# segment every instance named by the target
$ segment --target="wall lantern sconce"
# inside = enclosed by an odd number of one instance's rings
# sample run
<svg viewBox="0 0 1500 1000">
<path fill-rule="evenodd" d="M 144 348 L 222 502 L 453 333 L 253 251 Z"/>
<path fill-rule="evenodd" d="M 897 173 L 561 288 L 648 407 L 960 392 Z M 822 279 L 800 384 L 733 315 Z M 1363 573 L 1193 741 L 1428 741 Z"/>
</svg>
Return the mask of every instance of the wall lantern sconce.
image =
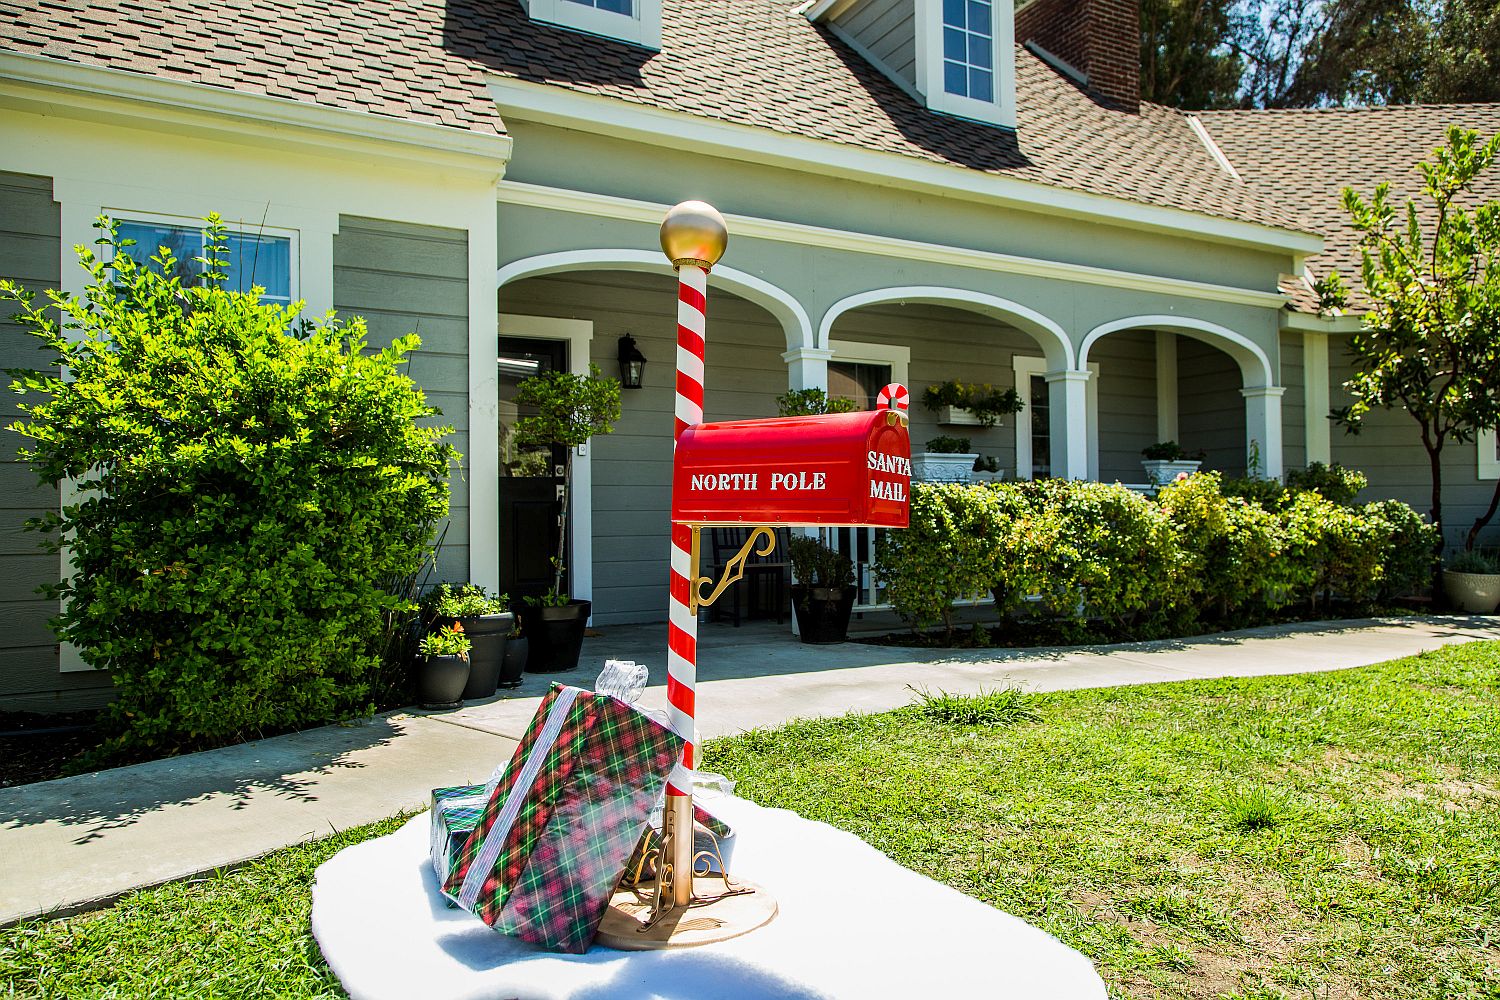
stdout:
<svg viewBox="0 0 1500 1000">
<path fill-rule="evenodd" d="M 647 359 L 637 348 L 635 339 L 627 333 L 618 340 L 618 355 L 621 385 L 625 388 L 640 389 L 642 385 L 644 369 Z"/>
</svg>

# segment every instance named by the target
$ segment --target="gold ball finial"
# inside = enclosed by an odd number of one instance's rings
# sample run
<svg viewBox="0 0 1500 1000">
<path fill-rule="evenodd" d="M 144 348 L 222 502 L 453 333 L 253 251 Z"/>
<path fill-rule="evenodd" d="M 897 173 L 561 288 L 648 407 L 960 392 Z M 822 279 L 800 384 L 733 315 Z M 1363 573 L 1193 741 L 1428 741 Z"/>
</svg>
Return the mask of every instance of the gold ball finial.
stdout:
<svg viewBox="0 0 1500 1000">
<path fill-rule="evenodd" d="M 702 201 L 685 201 L 670 209 L 662 222 L 660 233 L 661 248 L 674 266 L 694 265 L 708 269 L 718 262 L 727 247 L 728 232 L 725 220 L 715 208 Z"/>
</svg>

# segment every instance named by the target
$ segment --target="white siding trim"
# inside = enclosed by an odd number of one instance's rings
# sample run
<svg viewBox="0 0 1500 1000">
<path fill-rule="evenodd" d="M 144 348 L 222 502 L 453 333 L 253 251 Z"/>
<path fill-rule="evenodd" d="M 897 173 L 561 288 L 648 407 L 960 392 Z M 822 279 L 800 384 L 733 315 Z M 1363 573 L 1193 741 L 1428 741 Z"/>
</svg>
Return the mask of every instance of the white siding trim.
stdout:
<svg viewBox="0 0 1500 1000">
<path fill-rule="evenodd" d="M 1167 315 L 1146 315 L 1111 321 L 1094 328 L 1084 339 L 1079 351 L 1079 363 L 1086 361 L 1089 351 L 1095 342 L 1111 333 L 1135 328 L 1174 331 L 1204 341 L 1224 351 L 1236 360 L 1241 369 L 1244 385 L 1248 387 L 1276 385 L 1275 372 L 1264 349 L 1245 336 L 1219 324 L 1187 317 Z"/>
<path fill-rule="evenodd" d="M 1060 373 L 1052 370 L 1045 358 L 1016 355 L 1012 360 L 1016 390 L 1024 406 L 1015 423 L 1016 479 L 1031 478 L 1033 472 L 1031 442 L 1030 408 L 1032 403 L 1031 376 L 1047 376 L 1049 383 Z M 1100 367 L 1098 362 L 1088 362 L 1085 419 L 1088 478 L 1097 481 L 1099 473 L 1098 398 Z M 1055 477 L 1061 475 L 1055 464 L 1051 474 Z M 1068 413 L 1067 418 L 1072 419 L 1073 415 Z"/>
<path fill-rule="evenodd" d="M 1478 478 L 1490 480 L 1500 479 L 1500 455 L 1497 455 L 1497 433 L 1493 431 L 1480 431 L 1476 436 L 1476 440 L 1478 463 Z"/>
<path fill-rule="evenodd" d="M 973 268 L 1000 273 L 1024 275 L 1234 304 L 1279 309 L 1287 302 L 1283 293 L 1207 283 L 923 242 L 749 216 L 729 214 L 724 217 L 735 238 L 764 239 L 791 244 Z M 609 218 L 658 226 L 669 206 L 651 202 L 504 180 L 496 190 L 499 203 Z"/>
<path fill-rule="evenodd" d="M 490 90 L 506 120 L 536 121 L 652 145 L 691 150 L 706 156 L 722 156 L 738 162 L 754 162 L 985 203 L 1000 204 L 1033 212 L 1079 218 L 1114 226 L 1163 232 L 1205 242 L 1222 242 L 1269 251 L 1283 250 L 1313 254 L 1323 251 L 1322 236 L 1041 184 L 892 152 L 865 149 L 828 140 L 782 134 L 767 128 L 735 124 L 686 113 L 632 105 L 617 99 L 505 78 L 490 78 Z"/>
</svg>

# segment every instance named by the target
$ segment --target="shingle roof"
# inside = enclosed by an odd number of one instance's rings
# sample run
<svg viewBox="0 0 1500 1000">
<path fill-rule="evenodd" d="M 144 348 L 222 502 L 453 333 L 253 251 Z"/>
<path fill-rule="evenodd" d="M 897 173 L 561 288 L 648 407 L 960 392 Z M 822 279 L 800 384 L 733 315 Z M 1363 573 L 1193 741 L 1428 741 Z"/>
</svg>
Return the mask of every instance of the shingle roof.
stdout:
<svg viewBox="0 0 1500 1000">
<path fill-rule="evenodd" d="M 1445 128 L 1452 123 L 1479 131 L 1484 138 L 1500 132 L 1500 104 L 1422 105 L 1359 108 L 1204 112 L 1200 117 L 1208 132 L 1245 179 L 1314 227 L 1325 239 L 1325 251 L 1307 261 L 1314 278 L 1337 268 L 1353 289 L 1358 290 L 1360 265 L 1357 237 L 1340 202 L 1342 189 L 1351 186 L 1368 198 L 1380 181 L 1390 181 L 1393 203 L 1401 205 L 1410 198 L 1422 203 L 1421 176 L 1414 165 L 1445 143 Z M 1316 298 L 1304 283 L 1283 284 L 1298 311 L 1316 312 Z M 1481 177 L 1475 193 L 1482 200 L 1500 199 L 1500 169 L 1493 168 Z"/>
<path fill-rule="evenodd" d="M 135 0 L 0 0 L 7 29 L 1 47 L 65 60 L 484 132 L 505 128 L 483 84 L 486 72 L 614 98 L 633 103 L 960 166 L 1027 181 L 1281 228 L 1305 229 L 1254 190 L 1224 174 L 1176 111 L 1146 104 L 1138 116 L 1106 110 L 1023 48 L 1017 50 L 1018 127 L 1016 133 L 929 112 L 852 50 L 798 13 L 796 0 L 741 0 L 710 4 L 680 0 L 665 1 L 660 53 L 529 21 L 517 0 L 201 0 L 188 11 Z"/>
</svg>

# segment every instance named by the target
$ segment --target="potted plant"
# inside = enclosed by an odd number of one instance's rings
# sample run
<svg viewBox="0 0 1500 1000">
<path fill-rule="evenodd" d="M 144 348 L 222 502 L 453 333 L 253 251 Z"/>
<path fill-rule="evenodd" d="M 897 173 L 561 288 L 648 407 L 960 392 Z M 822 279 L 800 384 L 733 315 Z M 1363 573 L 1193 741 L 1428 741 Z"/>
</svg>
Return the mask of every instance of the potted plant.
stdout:
<svg viewBox="0 0 1500 1000">
<path fill-rule="evenodd" d="M 471 644 L 460 623 L 454 621 L 449 627 L 433 631 L 423 637 L 419 647 L 422 657 L 417 669 L 417 694 L 420 707 L 431 709 L 452 708 L 460 706 L 470 671 L 469 651 Z"/>
<path fill-rule="evenodd" d="M 851 412 L 859 408 L 853 398 L 830 396 L 823 389 L 817 388 L 810 389 L 790 390 L 777 397 L 778 413 L 781 417 Z"/>
<path fill-rule="evenodd" d="M 1472 550 L 1467 550 L 1458 553 L 1446 561 L 1442 572 L 1444 592 L 1455 609 L 1466 613 L 1492 614 L 1500 605 L 1500 560 Z"/>
<path fill-rule="evenodd" d="M 469 680 L 463 693 L 464 699 L 482 699 L 494 695 L 498 686 L 514 687 L 520 683 L 519 671 L 513 676 L 504 673 L 507 639 L 516 619 L 507 609 L 506 596 L 490 597 L 481 586 L 466 583 L 455 589 L 446 583 L 441 584 L 430 593 L 425 603 L 431 611 L 428 620 L 428 631 L 450 628 L 453 622 L 460 622 L 471 643 Z"/>
<path fill-rule="evenodd" d="M 552 560 L 554 571 L 552 590 L 539 597 L 528 597 L 519 610 L 529 645 L 527 669 L 536 673 L 575 669 L 591 607 L 590 601 L 573 599 L 565 587 L 568 517 L 572 485 L 572 459 L 575 449 L 587 443 L 593 435 L 612 433 L 612 423 L 620 417 L 620 385 L 617 380 L 601 377 L 598 367 L 591 364 L 588 376 L 559 371 L 541 373 L 519 382 L 515 401 L 519 406 L 532 408 L 532 412 L 516 421 L 515 432 L 517 443 L 559 446 L 564 454 L 557 551 Z"/>
<path fill-rule="evenodd" d="M 974 462 L 971 474 L 973 481 L 984 482 L 1000 482 L 1004 480 L 1006 474 L 1004 469 L 1000 466 L 998 457 L 992 456 L 982 456 Z"/>
<path fill-rule="evenodd" d="M 926 451 L 912 456 L 912 479 L 927 482 L 969 482 L 972 477 L 973 465 L 980 455 L 970 451 L 970 439 L 940 436 L 926 441 Z"/>
<path fill-rule="evenodd" d="M 1024 404 L 1014 387 L 999 388 L 987 383 L 975 384 L 950 381 L 928 385 L 923 394 L 924 407 L 936 413 L 940 424 L 989 427 L 995 426 L 1003 415 L 1021 412 Z"/>
<path fill-rule="evenodd" d="M 791 589 L 794 612 L 802 642 L 812 644 L 832 644 L 846 641 L 848 625 L 857 591 L 854 585 L 853 564 L 848 557 L 826 545 L 815 537 L 793 536 L 788 543 L 794 583 Z"/>
<path fill-rule="evenodd" d="M 1145 470 L 1149 483 L 1164 484 L 1173 481 L 1182 474 L 1190 475 L 1197 472 L 1206 456 L 1201 450 L 1192 456 L 1175 441 L 1156 442 L 1142 450 L 1143 459 L 1141 464 Z"/>
</svg>

